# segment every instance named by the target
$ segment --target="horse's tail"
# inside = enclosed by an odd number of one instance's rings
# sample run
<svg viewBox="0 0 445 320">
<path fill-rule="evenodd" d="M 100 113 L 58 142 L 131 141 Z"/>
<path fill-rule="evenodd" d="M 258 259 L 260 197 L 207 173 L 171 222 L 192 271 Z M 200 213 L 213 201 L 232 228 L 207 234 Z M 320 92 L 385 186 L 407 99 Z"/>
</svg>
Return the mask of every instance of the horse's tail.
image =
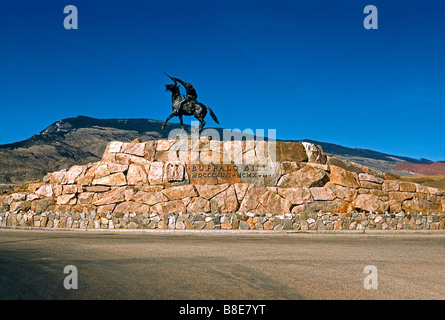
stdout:
<svg viewBox="0 0 445 320">
<path fill-rule="evenodd" d="M 216 116 L 210 107 L 205 106 L 209 111 L 212 118 L 218 125 L 219 123 L 219 122 Z"/>
</svg>

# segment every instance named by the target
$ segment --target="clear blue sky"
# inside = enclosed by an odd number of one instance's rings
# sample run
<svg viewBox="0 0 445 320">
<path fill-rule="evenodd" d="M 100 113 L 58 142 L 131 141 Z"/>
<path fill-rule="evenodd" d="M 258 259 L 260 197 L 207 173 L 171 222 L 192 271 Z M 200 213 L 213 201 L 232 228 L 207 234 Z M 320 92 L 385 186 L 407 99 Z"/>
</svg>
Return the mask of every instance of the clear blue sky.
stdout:
<svg viewBox="0 0 445 320">
<path fill-rule="evenodd" d="M 380 1 L 374 0 L 299 1 L 267 0 L 244 1 L 240 0 L 165 1 L 143 0 L 83 0 L 31 1 L 15 0 L 0 2 L 0 144 L 26 139 L 58 120 L 79 115 L 101 118 L 147 118 L 164 120 L 171 111 L 170 95 L 162 88 L 168 81 L 165 72 L 194 84 L 200 101 L 213 108 L 224 128 L 276 129 L 278 139 L 311 139 L 353 147 L 367 148 L 391 154 L 445 161 L 445 0 Z M 63 8 L 70 4 L 78 7 L 79 30 L 65 30 L 63 26 Z M 378 8 L 378 30 L 365 30 L 363 9 L 370 3 Z M 217 125 L 208 117 L 208 127 Z M 187 116 L 186 123 L 194 119 Z"/>
</svg>

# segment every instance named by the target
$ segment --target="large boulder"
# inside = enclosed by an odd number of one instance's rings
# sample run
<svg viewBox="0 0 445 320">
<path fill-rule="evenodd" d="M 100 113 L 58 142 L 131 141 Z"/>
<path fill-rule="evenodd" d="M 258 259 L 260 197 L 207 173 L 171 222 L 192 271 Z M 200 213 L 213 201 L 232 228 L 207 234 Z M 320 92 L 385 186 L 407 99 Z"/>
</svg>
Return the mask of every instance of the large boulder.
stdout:
<svg viewBox="0 0 445 320">
<path fill-rule="evenodd" d="M 353 207 L 361 211 L 372 212 L 384 213 L 385 212 L 389 209 L 389 205 L 381 200 L 380 200 L 378 196 L 371 194 L 359 194 L 353 203 Z"/>
<path fill-rule="evenodd" d="M 309 188 L 312 187 L 321 187 L 325 185 L 329 180 L 327 172 L 323 170 L 313 166 L 304 166 L 303 168 L 295 172 L 282 176 L 278 181 L 278 187 L 286 188 L 305 187 Z"/>
<path fill-rule="evenodd" d="M 329 165 L 330 173 L 330 181 L 335 184 L 351 188 L 359 188 L 358 178 L 356 173 L 348 171 L 344 169 L 334 165 Z"/>
</svg>

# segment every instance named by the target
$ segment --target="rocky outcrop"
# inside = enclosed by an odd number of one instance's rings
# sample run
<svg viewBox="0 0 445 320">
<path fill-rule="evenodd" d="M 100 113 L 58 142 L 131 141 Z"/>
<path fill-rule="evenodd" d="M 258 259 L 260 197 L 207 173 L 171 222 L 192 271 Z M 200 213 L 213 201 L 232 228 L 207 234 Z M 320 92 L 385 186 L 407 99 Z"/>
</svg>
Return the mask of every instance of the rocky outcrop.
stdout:
<svg viewBox="0 0 445 320">
<path fill-rule="evenodd" d="M 109 143 L 101 161 L 84 165 L 76 165 L 66 170 L 48 173 L 42 181 L 30 182 L 11 193 L 0 196 L 0 210 L 3 214 L 3 225 L 7 216 L 20 214 L 21 220 L 30 214 L 44 216 L 54 213 L 61 215 L 79 213 L 85 217 L 92 216 L 110 220 L 131 214 L 142 215 L 141 220 L 157 217 L 156 228 L 162 221 L 166 227 L 169 223 L 164 215 L 172 215 L 195 219 L 197 215 L 227 215 L 226 227 L 234 228 L 233 221 L 238 220 L 238 228 L 243 220 L 236 217 L 248 214 L 260 217 L 266 215 L 287 215 L 290 220 L 310 215 L 325 214 L 340 216 L 346 213 L 387 214 L 402 214 L 439 213 L 444 211 L 445 195 L 441 190 L 413 183 L 394 180 L 382 172 L 336 158 L 327 157 L 319 146 L 305 143 L 254 141 L 217 141 L 203 137 L 197 140 L 187 139 L 124 143 L 115 141 Z M 265 219 L 261 225 L 265 229 L 270 228 Z M 129 226 L 113 220 L 112 225 Z M 75 219 L 80 226 L 82 220 Z M 252 220 L 250 225 L 256 226 Z"/>
</svg>

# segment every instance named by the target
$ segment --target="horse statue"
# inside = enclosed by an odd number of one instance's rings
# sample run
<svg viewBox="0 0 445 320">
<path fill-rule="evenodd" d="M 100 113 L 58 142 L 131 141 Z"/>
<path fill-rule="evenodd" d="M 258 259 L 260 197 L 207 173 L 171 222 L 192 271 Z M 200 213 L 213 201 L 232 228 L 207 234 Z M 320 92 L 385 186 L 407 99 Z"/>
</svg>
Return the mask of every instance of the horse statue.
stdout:
<svg viewBox="0 0 445 320">
<path fill-rule="evenodd" d="M 219 122 L 216 116 L 211 109 L 203 104 L 196 101 L 197 94 L 192 85 L 184 82 L 177 78 L 173 78 L 169 76 L 175 83 L 165 85 L 166 92 L 172 92 L 172 113 L 168 116 L 163 125 L 160 129 L 164 129 L 167 123 L 172 117 L 177 116 L 179 117 L 181 128 L 184 129 L 183 120 L 183 115 L 189 116 L 193 115 L 196 119 L 200 121 L 199 132 L 202 131 L 206 123 L 204 119 L 207 114 L 207 109 L 215 122 L 219 124 Z M 179 85 L 176 83 L 179 82 L 183 84 L 186 89 L 187 93 L 186 97 L 181 96 Z"/>
</svg>

